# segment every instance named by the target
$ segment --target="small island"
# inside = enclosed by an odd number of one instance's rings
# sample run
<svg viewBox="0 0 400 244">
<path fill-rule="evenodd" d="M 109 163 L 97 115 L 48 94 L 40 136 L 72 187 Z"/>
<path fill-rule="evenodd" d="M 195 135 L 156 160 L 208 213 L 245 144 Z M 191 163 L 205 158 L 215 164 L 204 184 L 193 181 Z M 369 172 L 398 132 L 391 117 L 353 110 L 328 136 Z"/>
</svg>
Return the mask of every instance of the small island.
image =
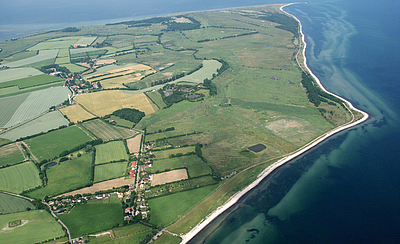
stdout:
<svg viewBox="0 0 400 244">
<path fill-rule="evenodd" d="M 33 240 L 37 242 L 54 243 L 80 242 L 91 243 L 146 243 L 154 238 L 153 243 L 186 243 L 200 230 L 278 167 L 308 150 L 333 134 L 366 120 L 368 115 L 352 106 L 349 102 L 325 90 L 317 78 L 307 66 L 304 52 L 306 45 L 299 20 L 282 10 L 284 4 L 197 12 L 96 26 L 70 27 L 0 43 L 0 192 L 0 224 L 7 227 L 0 229 L 0 238 L 15 241 Z"/>
</svg>

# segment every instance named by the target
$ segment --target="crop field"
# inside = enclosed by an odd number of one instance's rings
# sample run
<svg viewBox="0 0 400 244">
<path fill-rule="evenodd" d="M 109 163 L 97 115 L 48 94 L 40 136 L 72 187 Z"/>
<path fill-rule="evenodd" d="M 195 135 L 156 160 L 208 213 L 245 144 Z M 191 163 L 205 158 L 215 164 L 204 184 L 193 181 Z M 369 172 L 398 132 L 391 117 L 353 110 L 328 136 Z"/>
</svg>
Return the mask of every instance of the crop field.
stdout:
<svg viewBox="0 0 400 244">
<path fill-rule="evenodd" d="M 28 49 L 28 50 L 33 51 L 38 50 L 57 49 L 67 49 L 82 37 L 78 36 L 73 36 L 69 37 L 65 37 L 47 40 L 48 41 L 41 42 L 34 46 Z"/>
<path fill-rule="evenodd" d="M 2 134 L 0 134 L 0 137 L 3 138 L 9 139 L 14 141 L 20 138 L 37 134 L 42 132 L 46 132 L 52 129 L 55 129 L 61 126 L 66 125 L 69 123 L 59 111 L 52 111 L 23 125 L 13 129 L 12 130 Z"/>
<path fill-rule="evenodd" d="M 42 90 L 36 91 L 29 94 L 29 95 L 25 100 L 16 110 L 13 114 L 11 118 L 3 127 L 10 127 L 18 124 L 25 121 L 33 118 L 48 110 L 52 106 L 54 106 L 62 103 L 68 98 L 68 94 L 70 94 L 70 90 L 66 87 L 55 87 Z M 33 103 L 36 106 L 32 106 Z"/>
<path fill-rule="evenodd" d="M 0 98 L 10 96 L 14 96 L 23 94 L 27 94 L 32 92 L 41 90 L 49 88 L 63 86 L 65 82 L 63 81 L 59 81 L 61 82 L 56 82 L 43 85 L 36 86 L 22 89 L 20 89 L 16 86 L 9 87 L 0 89 Z"/>
<path fill-rule="evenodd" d="M 188 82 L 201 83 L 207 78 L 207 79 L 211 79 L 214 73 L 217 73 L 217 69 L 219 69 L 222 65 L 221 63 L 215 60 L 204 60 L 203 63 L 203 67 L 199 70 L 191 74 L 174 81 L 174 83 L 186 81 Z"/>
<path fill-rule="evenodd" d="M 123 119 L 113 115 L 111 115 L 109 119 L 110 120 L 108 121 L 113 120 L 113 123 L 116 123 L 116 125 L 130 129 L 135 125 L 135 123 L 128 120 Z"/>
<path fill-rule="evenodd" d="M 48 181 L 47 185 L 42 188 L 33 191 L 27 194 L 31 197 L 39 199 L 42 199 L 46 196 L 54 196 L 80 188 L 90 184 L 91 173 L 92 171 L 91 166 L 92 158 L 92 154 L 87 154 L 67 161 L 60 164 L 47 169 L 46 172 Z"/>
<path fill-rule="evenodd" d="M 32 138 L 23 141 L 30 147 L 30 148 L 33 153 L 39 160 L 48 159 L 54 158 L 59 156 L 59 154 L 65 150 L 69 150 L 84 143 L 93 140 L 86 133 L 76 126 L 70 126 L 63 129 L 56 130 L 49 133 Z"/>
<path fill-rule="evenodd" d="M 61 215 L 59 217 L 66 225 L 70 231 L 72 238 L 75 238 L 81 236 L 86 233 L 95 233 L 104 230 L 111 229 L 113 226 L 123 224 L 123 216 L 122 207 L 121 203 L 109 203 L 107 204 L 90 204 L 78 205 L 72 209 L 70 213 Z"/>
<path fill-rule="evenodd" d="M 100 73 L 96 72 L 95 74 L 88 75 L 83 78 L 92 83 L 100 81 L 103 88 L 107 89 L 124 87 L 123 83 L 126 84 L 137 81 L 142 77 L 151 73 L 156 72 L 152 68 L 146 65 L 140 64 L 135 64 L 131 66 L 126 66 L 107 71 Z"/>
<path fill-rule="evenodd" d="M 61 226 L 47 211 L 43 210 L 36 210 L 30 211 L 4 215 L 0 215 L 0 225 L 2 228 L 0 231 L 0 240 L 5 241 L 4 243 L 37 243 L 48 240 L 64 236 L 65 234 Z M 13 227 L 9 227 L 9 223 L 17 220 L 21 220 L 21 225 Z"/>
<path fill-rule="evenodd" d="M 3 193 L 0 193 L 0 215 L 13 213 L 26 211 L 28 207 L 32 210 L 35 209 L 34 205 L 29 201 L 25 199 L 7 194 Z"/>
<path fill-rule="evenodd" d="M 96 36 L 92 36 L 90 37 L 83 37 L 76 42 L 75 41 L 74 46 L 76 45 L 77 46 L 88 46 L 92 44 L 97 38 Z"/>
<path fill-rule="evenodd" d="M 93 118 L 96 117 L 85 110 L 80 106 L 76 104 L 77 105 L 73 105 L 65 107 L 60 109 L 60 111 L 62 114 L 67 116 L 68 120 L 75 123 Z"/>
<path fill-rule="evenodd" d="M 200 176 L 211 175 L 212 171 L 210 167 L 199 158 L 190 161 L 187 163 L 188 173 L 190 178 L 198 177 Z"/>
<path fill-rule="evenodd" d="M 11 144 L 10 144 L 0 147 L 0 166 L 11 165 L 17 164 L 18 163 L 24 161 L 25 158 L 21 150 L 23 150 L 19 144 L 20 143 L 13 143 Z"/>
<path fill-rule="evenodd" d="M 134 108 L 143 112 L 147 115 L 151 114 L 155 112 L 153 105 L 143 93 L 137 94 L 129 94 L 116 90 L 111 90 L 107 91 L 103 91 L 81 95 L 75 97 L 74 100 L 75 100 L 82 105 L 87 109 L 93 113 L 101 117 L 110 114 L 115 111 L 119 109 L 126 108 Z"/>
<path fill-rule="evenodd" d="M 13 68 L 30 65 L 31 64 L 33 64 L 47 60 L 54 59 L 56 58 L 59 50 L 57 49 L 53 50 L 40 50 L 38 55 L 24 59 L 8 63 L 4 64 L 5 66 Z"/>
<path fill-rule="evenodd" d="M 31 161 L 0 169 L 0 190 L 16 193 L 20 193 L 27 190 L 34 188 L 42 184 L 42 182 L 39 177 L 38 170 L 34 164 Z"/>
<path fill-rule="evenodd" d="M 149 99 L 160 109 L 166 108 L 167 106 L 163 100 L 161 95 L 160 93 L 155 91 L 150 91 L 152 92 L 146 92 L 145 95 L 148 96 Z"/>
<path fill-rule="evenodd" d="M 11 81 L 0 83 L 0 89 L 6 87 L 17 86 L 21 89 L 23 89 L 29 87 L 37 86 L 45 84 L 57 82 L 62 81 L 62 79 L 58 77 L 44 74 L 39 74 L 41 75 L 36 75 L 31 77 L 23 78 Z"/>
<path fill-rule="evenodd" d="M 194 152 L 195 151 L 195 147 L 193 146 L 187 146 L 189 147 L 184 147 L 171 149 L 169 150 L 156 151 L 152 154 L 154 155 L 156 160 L 169 158 L 170 155 L 173 154 L 175 155 L 179 153 L 185 154 L 190 152 Z"/>
<path fill-rule="evenodd" d="M 24 78 L 35 76 L 43 74 L 42 72 L 34 68 L 28 67 L 25 67 L 21 68 L 7 69 L 0 71 L 0 84 L 4 82 L 21 79 Z"/>
<path fill-rule="evenodd" d="M 149 206 L 151 209 L 151 215 L 150 222 L 157 225 L 159 224 L 165 227 L 166 226 L 171 223 L 178 218 L 178 216 L 183 214 L 196 204 L 213 192 L 219 185 L 211 185 L 208 186 L 192 190 L 177 193 L 165 196 L 154 198 L 148 200 Z M 176 205 L 180 205 L 177 209 Z"/>
<path fill-rule="evenodd" d="M 14 114 L 17 110 L 24 102 L 30 94 L 23 94 L 19 95 L 10 97 L 0 98 L 0 115 L 1 113 L 0 120 L 0 127 L 4 128 L 8 121 L 12 118 Z"/>
<path fill-rule="evenodd" d="M 127 168 L 127 162 L 119 162 L 115 163 L 111 163 L 99 165 L 95 165 L 94 182 L 99 182 L 124 176 Z"/>
<path fill-rule="evenodd" d="M 154 174 L 153 177 L 154 177 L 151 183 L 151 186 L 155 186 L 164 184 L 177 181 L 188 179 L 188 177 L 186 169 L 177 169 L 179 170 L 175 170 L 157 174 Z"/>
<path fill-rule="evenodd" d="M 2 62 L 12 62 L 24 59 L 38 55 L 36 51 L 29 51 L 25 50 L 18 53 L 16 53 L 11 56 L 5 58 L 4 57 Z"/>
<path fill-rule="evenodd" d="M 98 145 L 96 147 L 96 154 L 95 163 L 96 165 L 101 164 L 107 163 L 107 162 L 123 160 L 128 160 L 128 156 L 124 143 L 121 141 L 115 141 L 104 144 Z"/>
<path fill-rule="evenodd" d="M 79 48 L 71 49 L 69 50 L 71 57 L 75 57 L 78 54 L 94 52 L 98 51 L 101 49 L 92 47 L 88 47 L 86 48 Z"/>
<path fill-rule="evenodd" d="M 84 71 L 88 69 L 85 67 L 84 67 L 77 65 L 69 63 L 67 64 L 66 64 L 61 65 L 67 68 L 72 72 L 79 73 Z"/>
<path fill-rule="evenodd" d="M 95 119 L 97 120 L 91 120 L 83 123 L 82 126 L 86 128 L 88 130 L 94 135 L 98 138 L 100 138 L 104 141 L 114 140 L 122 138 L 123 139 L 129 138 L 137 134 L 138 132 L 134 130 L 129 129 L 110 125 L 103 121 L 99 119 Z"/>
<path fill-rule="evenodd" d="M 137 153 L 140 151 L 142 136 L 142 134 L 139 134 L 134 137 L 126 140 L 127 146 L 130 154 Z"/>
</svg>

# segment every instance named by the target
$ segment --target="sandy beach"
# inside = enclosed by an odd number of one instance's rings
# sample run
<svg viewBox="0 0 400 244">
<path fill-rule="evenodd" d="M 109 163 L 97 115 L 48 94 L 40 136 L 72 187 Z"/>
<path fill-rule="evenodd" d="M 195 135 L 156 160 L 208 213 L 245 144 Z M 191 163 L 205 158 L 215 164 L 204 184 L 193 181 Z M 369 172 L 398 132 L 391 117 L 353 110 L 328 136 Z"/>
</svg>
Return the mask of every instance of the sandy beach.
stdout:
<svg viewBox="0 0 400 244">
<path fill-rule="evenodd" d="M 263 172 L 258 175 L 257 179 L 245 188 L 235 194 L 224 204 L 218 208 L 204 219 L 189 232 L 181 236 L 182 240 L 181 244 L 182 243 L 186 243 L 190 240 L 217 217 L 233 205 L 244 195 L 249 191 L 259 184 L 263 179 L 276 169 L 286 163 L 302 154 L 320 143 L 331 136 L 339 132 L 359 124 L 363 122 L 368 119 L 369 115 L 367 113 L 356 108 L 348 101 L 344 99 L 339 96 L 328 91 L 323 87 L 320 81 L 312 72 L 307 65 L 307 60 L 305 54 L 307 44 L 305 41 L 305 37 L 302 30 L 302 26 L 300 21 L 294 16 L 284 11 L 283 8 L 294 3 L 290 3 L 282 6 L 280 10 L 298 21 L 300 29 L 301 39 L 304 45 L 302 52 L 304 60 L 304 65 L 307 70 L 312 76 L 316 81 L 322 90 L 342 100 L 346 103 L 348 109 L 355 110 L 363 115 L 362 119 L 354 121 L 355 119 L 353 114 L 352 121 L 322 135 L 296 151 L 290 155 L 283 158 L 272 164 L 266 168 Z"/>
</svg>

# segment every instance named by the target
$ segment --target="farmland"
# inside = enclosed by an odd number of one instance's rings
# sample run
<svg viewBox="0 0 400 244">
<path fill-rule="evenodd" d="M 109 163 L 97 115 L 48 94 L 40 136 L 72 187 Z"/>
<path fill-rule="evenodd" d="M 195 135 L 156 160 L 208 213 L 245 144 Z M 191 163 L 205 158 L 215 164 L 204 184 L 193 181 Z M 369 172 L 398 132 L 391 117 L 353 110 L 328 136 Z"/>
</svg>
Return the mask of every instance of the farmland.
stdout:
<svg viewBox="0 0 400 244">
<path fill-rule="evenodd" d="M 147 115 L 149 115 L 155 112 L 152 104 L 144 94 L 128 94 L 121 91 L 115 90 L 108 91 L 103 91 L 76 96 L 75 100 L 82 105 L 87 109 L 93 113 L 101 117 L 110 114 L 115 111 L 119 109 L 126 108 L 134 108 L 143 112 Z"/>
<path fill-rule="evenodd" d="M 41 75 L 35 75 L 35 76 L 18 79 L 11 81 L 0 83 L 0 89 L 5 87 L 18 86 L 20 89 L 47 84 L 62 81 L 62 79 L 58 77 L 44 74 L 39 74 Z"/>
<path fill-rule="evenodd" d="M 8 69 L 0 71 L 0 83 L 6 82 L 9 81 L 16 80 L 24 78 L 31 77 L 43 74 L 42 72 L 36 69 L 29 67 L 22 67 L 24 68 L 20 68 Z"/>
<path fill-rule="evenodd" d="M 130 154 L 137 153 L 139 152 L 141 145 L 142 134 L 139 134 L 134 137 L 126 140 L 128 149 Z"/>
<path fill-rule="evenodd" d="M 211 175 L 212 171 L 210 167 L 199 158 L 197 158 L 193 160 L 189 160 L 187 164 L 189 177 L 192 178 L 207 175 Z"/>
<path fill-rule="evenodd" d="M 25 158 L 23 154 L 22 149 L 20 145 L 16 143 L 11 143 L 13 144 L 10 144 L 0 147 L 0 166 L 11 165 L 17 164 L 18 163 L 24 161 Z"/>
<path fill-rule="evenodd" d="M 95 163 L 96 165 L 105 163 L 113 161 L 128 160 L 128 157 L 124 143 L 121 141 L 115 141 L 104 144 L 98 145 L 96 147 L 96 156 Z"/>
<path fill-rule="evenodd" d="M 29 201 L 25 199 L 18 197 L 13 196 L 5 193 L 0 193 L 0 215 L 13 213 L 26 211 L 28 207 L 31 210 L 35 209 L 34 205 Z"/>
<path fill-rule="evenodd" d="M 76 126 L 71 126 L 66 128 L 53 131 L 49 133 L 32 138 L 23 141 L 30 147 L 30 148 L 35 156 L 41 160 L 54 158 L 59 156 L 59 154 L 65 150 L 69 150 L 73 149 L 73 148 L 91 140 L 91 138 L 83 131 Z"/>
<path fill-rule="evenodd" d="M 177 169 L 179 170 L 175 170 L 157 174 L 154 174 L 153 177 L 154 177 L 151 183 L 151 186 L 155 186 L 164 184 L 177 181 L 188 179 L 187 173 L 186 169 Z"/>
<path fill-rule="evenodd" d="M 38 43 L 38 44 L 28 49 L 33 51 L 38 50 L 57 49 L 67 49 L 82 37 L 78 36 L 72 36 L 70 37 L 65 37 L 52 39 L 42 42 Z"/>
<path fill-rule="evenodd" d="M 65 234 L 60 224 L 47 212 L 43 210 L 36 210 L 34 211 L 29 211 L 18 213 L 4 215 L 0 215 L 0 227 L 8 226 L 8 222 L 9 223 L 16 220 L 21 220 L 21 225 L 14 227 L 2 228 L 0 231 L 0 240 L 7 240 L 7 243 L 36 243 L 50 239 L 57 238 L 65 235 Z"/>
<path fill-rule="evenodd" d="M 151 173 L 157 173 L 165 171 L 174 169 L 183 168 L 188 166 L 189 162 L 198 162 L 202 160 L 195 155 L 191 155 L 189 156 L 185 156 L 169 158 L 158 159 L 154 160 L 153 165 L 151 169 Z"/>
<path fill-rule="evenodd" d="M 61 109 L 60 110 L 61 113 L 67 116 L 68 120 L 72 122 L 77 123 L 77 122 L 87 120 L 95 117 L 95 116 L 91 114 L 78 105 L 70 105 L 72 106 L 68 106 Z"/>
<path fill-rule="evenodd" d="M 113 115 L 111 115 L 109 119 L 110 122 L 111 120 L 113 124 L 114 123 L 119 126 L 128 128 L 130 129 L 134 127 L 135 123 L 128 120 L 123 119 Z"/>
<path fill-rule="evenodd" d="M 91 179 L 91 175 L 92 169 L 91 170 L 92 154 L 87 154 L 80 157 L 64 162 L 60 164 L 47 169 L 46 172 L 48 181 L 47 185 L 42 188 L 33 191 L 27 194 L 35 198 L 42 199 L 46 196 L 55 196 L 62 193 L 71 191 L 85 186 L 90 184 Z"/>
<path fill-rule="evenodd" d="M 0 190 L 16 193 L 20 193 L 27 190 L 34 188 L 41 185 L 43 183 L 39 177 L 38 170 L 34 164 L 31 161 L 0 169 Z"/>
<path fill-rule="evenodd" d="M 186 147 L 176 148 L 168 150 L 157 151 L 153 153 L 156 159 L 165 159 L 170 157 L 170 155 L 175 154 L 173 155 L 180 154 L 185 154 L 190 152 L 194 152 L 195 151 L 195 147 L 193 146 L 190 146 Z"/>
<path fill-rule="evenodd" d="M 208 79 L 212 79 L 213 75 L 213 74 L 217 73 L 217 69 L 219 69 L 222 65 L 221 63 L 215 60 L 204 60 L 203 63 L 203 67 L 199 70 L 195 72 L 194 73 L 179 79 L 174 82 L 182 82 L 184 81 L 198 83 L 202 83 L 206 78 Z"/>
<path fill-rule="evenodd" d="M 53 111 L 46 114 L 23 125 L 13 129 L 0 135 L 1 138 L 9 139 L 14 141 L 22 137 L 25 137 L 37 134 L 43 132 L 47 132 L 48 130 L 55 129 L 59 127 L 68 125 L 68 120 L 65 119 L 59 111 Z"/>
<path fill-rule="evenodd" d="M 92 133 L 98 138 L 100 138 L 104 141 L 114 140 L 122 138 L 124 139 L 129 138 L 137 134 L 138 132 L 134 130 L 129 129 L 110 125 L 103 121 L 99 119 L 95 119 L 97 120 L 91 120 L 83 123 L 82 126 L 84 127 Z"/>
<path fill-rule="evenodd" d="M 91 36 L 93 37 L 83 37 L 78 40 L 78 41 L 73 44 L 75 46 L 87 46 L 93 43 L 97 38 L 96 36 Z"/>
<path fill-rule="evenodd" d="M 57 49 L 53 49 L 55 50 L 40 50 L 38 55 L 24 59 L 8 63 L 3 63 L 3 65 L 9 67 L 14 68 L 18 67 L 31 65 L 37 63 L 49 60 L 54 60 L 57 56 L 59 50 Z"/>
<path fill-rule="evenodd" d="M 23 94 L 19 95 L 10 97 L 0 98 L 0 114 L 3 116 L 0 116 L 0 127 L 4 127 L 7 123 L 12 117 L 15 112 L 21 104 L 23 104 L 29 95 L 30 94 Z"/>
<path fill-rule="evenodd" d="M 127 162 L 119 162 L 115 163 L 110 163 L 106 164 L 98 165 L 95 166 L 94 178 L 94 182 L 97 183 L 98 182 L 116 178 L 123 176 L 124 176 L 127 168 Z"/>
<path fill-rule="evenodd" d="M 10 114 L 12 113 L 11 117 L 8 121 L 3 127 L 10 127 L 16 125 L 25 121 L 33 118 L 49 110 L 50 107 L 60 104 L 65 101 L 70 93 L 69 89 L 65 87 L 55 87 L 37 91 L 31 93 L 27 96 L 26 94 L 16 96 L 19 97 L 11 100 L 17 99 L 20 103 L 25 96 L 26 98 L 17 108 L 15 104 L 9 110 L 5 110 Z M 1 98 L 7 101 L 12 98 Z M 31 107 L 33 103 L 35 106 Z M 6 117 L 10 117 L 9 115 Z"/>
<path fill-rule="evenodd" d="M 190 209 L 194 205 L 199 202 L 216 189 L 218 185 L 212 185 L 188 191 L 181 192 L 165 196 L 149 199 L 149 205 L 151 209 L 151 217 L 150 222 L 157 225 L 159 224 L 165 227 L 166 226 L 171 223 L 178 218 L 178 216 L 183 214 Z M 178 209 L 175 205 L 179 204 Z"/>
<path fill-rule="evenodd" d="M 121 203 L 109 203 L 107 204 L 91 204 L 77 205 L 70 213 L 61 215 L 59 216 L 62 221 L 67 225 L 70 231 L 72 238 L 78 237 L 86 233 L 94 233 L 114 227 L 114 226 L 122 224 L 123 220 L 123 215 Z"/>
</svg>

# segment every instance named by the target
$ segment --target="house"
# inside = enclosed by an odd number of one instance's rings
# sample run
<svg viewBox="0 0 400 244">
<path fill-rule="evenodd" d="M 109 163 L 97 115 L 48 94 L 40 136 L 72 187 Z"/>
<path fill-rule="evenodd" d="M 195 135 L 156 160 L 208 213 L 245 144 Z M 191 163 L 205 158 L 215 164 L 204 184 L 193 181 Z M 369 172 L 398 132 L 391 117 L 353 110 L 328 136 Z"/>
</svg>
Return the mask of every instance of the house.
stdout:
<svg viewBox="0 0 400 244">
<path fill-rule="evenodd" d="M 123 194 L 124 195 L 121 191 L 121 193 L 117 192 L 117 197 L 119 198 L 123 198 Z"/>
</svg>

